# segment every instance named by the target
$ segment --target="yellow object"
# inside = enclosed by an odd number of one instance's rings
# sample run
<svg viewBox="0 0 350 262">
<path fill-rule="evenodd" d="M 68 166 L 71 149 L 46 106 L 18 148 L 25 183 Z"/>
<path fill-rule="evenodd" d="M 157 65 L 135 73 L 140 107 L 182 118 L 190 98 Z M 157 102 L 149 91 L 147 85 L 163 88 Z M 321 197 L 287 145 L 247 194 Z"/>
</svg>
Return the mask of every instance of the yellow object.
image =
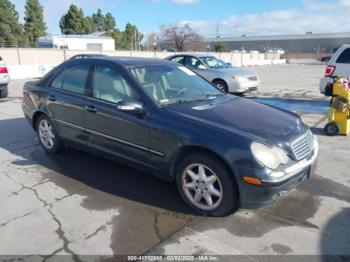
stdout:
<svg viewBox="0 0 350 262">
<path fill-rule="evenodd" d="M 328 121 L 337 125 L 339 129 L 339 134 L 345 135 L 349 135 L 350 131 L 350 92 L 349 83 L 345 80 L 339 77 L 333 85 L 333 95 L 331 104 L 330 108 L 328 112 Z"/>
</svg>

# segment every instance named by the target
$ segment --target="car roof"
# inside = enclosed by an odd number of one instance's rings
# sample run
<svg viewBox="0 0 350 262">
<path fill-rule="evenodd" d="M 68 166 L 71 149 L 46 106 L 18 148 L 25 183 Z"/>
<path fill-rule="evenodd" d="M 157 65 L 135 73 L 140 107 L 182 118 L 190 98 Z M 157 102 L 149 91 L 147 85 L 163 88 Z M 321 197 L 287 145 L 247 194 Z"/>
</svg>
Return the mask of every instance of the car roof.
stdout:
<svg viewBox="0 0 350 262">
<path fill-rule="evenodd" d="M 74 59 L 80 59 L 92 57 L 105 57 L 105 55 L 99 54 L 78 54 L 76 55 L 75 55 L 69 58 L 69 59 L 73 60 Z"/>
<path fill-rule="evenodd" d="M 215 56 L 205 53 L 178 53 L 173 55 L 172 55 L 167 58 L 168 59 L 179 56 L 191 56 L 199 58 L 206 57 L 215 57 Z"/>
<path fill-rule="evenodd" d="M 130 57 L 121 57 L 103 56 L 99 56 L 101 57 L 95 56 L 97 57 L 92 57 L 79 59 L 79 61 L 89 60 L 102 61 L 107 61 L 111 62 L 116 63 L 125 67 L 131 67 L 135 66 L 136 67 L 140 66 L 153 65 L 160 65 L 164 64 L 171 65 L 174 63 L 165 60 L 159 59 L 150 58 Z"/>
</svg>

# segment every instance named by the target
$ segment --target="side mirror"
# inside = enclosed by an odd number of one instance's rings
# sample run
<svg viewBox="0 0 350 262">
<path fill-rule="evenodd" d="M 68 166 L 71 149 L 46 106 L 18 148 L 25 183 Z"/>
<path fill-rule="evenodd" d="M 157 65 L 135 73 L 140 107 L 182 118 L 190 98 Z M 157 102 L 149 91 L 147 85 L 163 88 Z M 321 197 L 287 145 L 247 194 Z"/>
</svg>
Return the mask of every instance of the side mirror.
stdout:
<svg viewBox="0 0 350 262">
<path fill-rule="evenodd" d="M 198 69 L 202 70 L 206 70 L 206 67 L 204 65 L 200 64 L 198 67 Z"/>
<path fill-rule="evenodd" d="M 232 64 L 228 62 L 227 64 L 226 62 L 227 65 L 232 66 Z"/>
<path fill-rule="evenodd" d="M 117 109 L 122 112 L 125 112 L 141 116 L 144 115 L 146 110 L 145 109 L 143 105 L 139 102 L 135 100 L 122 100 L 117 103 Z"/>
</svg>

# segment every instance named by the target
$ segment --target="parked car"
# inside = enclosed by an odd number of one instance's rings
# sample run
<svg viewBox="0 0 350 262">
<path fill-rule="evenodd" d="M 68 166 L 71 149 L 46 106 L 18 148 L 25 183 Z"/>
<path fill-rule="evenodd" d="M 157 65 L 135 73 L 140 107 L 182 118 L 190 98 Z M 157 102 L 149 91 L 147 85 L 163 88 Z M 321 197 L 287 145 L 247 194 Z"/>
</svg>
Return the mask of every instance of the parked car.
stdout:
<svg viewBox="0 0 350 262">
<path fill-rule="evenodd" d="M 227 93 L 233 93 L 240 94 L 256 90 L 260 84 L 259 77 L 254 73 L 237 67 L 233 67 L 229 64 L 222 61 L 218 59 L 213 56 L 203 55 L 182 54 L 178 54 L 165 58 L 168 60 L 179 63 L 185 66 L 198 74 L 214 84 L 223 91 Z"/>
<path fill-rule="evenodd" d="M 69 58 L 69 60 L 80 59 L 88 58 L 99 57 L 105 57 L 105 55 L 99 54 L 77 54 L 79 55 L 75 55 Z"/>
<path fill-rule="evenodd" d="M 334 54 L 330 60 L 325 71 L 325 76 L 321 79 L 320 86 L 320 92 L 323 93 L 325 92 L 325 87 L 326 87 L 328 83 L 333 83 L 333 78 L 331 77 L 337 76 L 346 77 L 350 77 L 350 45 L 347 44 L 340 47 Z"/>
<path fill-rule="evenodd" d="M 272 203 L 311 176 L 318 151 L 318 144 L 316 138 L 298 115 L 291 112 L 281 110 L 222 92 L 210 83 L 185 67 L 165 60 L 130 58 L 97 57 L 84 59 L 70 60 L 58 66 L 40 80 L 26 83 L 24 87 L 23 112 L 33 127 L 44 150 L 53 154 L 61 151 L 64 146 L 72 146 L 119 161 L 170 181 L 175 180 L 180 194 L 186 203 L 199 213 L 205 215 L 220 216 L 229 214 L 238 207 L 258 207 Z"/>
<path fill-rule="evenodd" d="M 10 79 L 7 67 L 1 56 L 0 57 L 0 98 L 6 98 L 8 95 L 8 85 L 10 81 Z"/>
</svg>

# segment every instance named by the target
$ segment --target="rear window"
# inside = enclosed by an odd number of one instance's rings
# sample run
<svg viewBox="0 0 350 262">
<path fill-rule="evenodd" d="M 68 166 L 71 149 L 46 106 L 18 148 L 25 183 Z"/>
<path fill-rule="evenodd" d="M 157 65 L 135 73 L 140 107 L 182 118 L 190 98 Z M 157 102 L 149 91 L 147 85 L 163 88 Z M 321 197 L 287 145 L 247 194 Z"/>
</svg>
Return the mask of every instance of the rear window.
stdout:
<svg viewBox="0 0 350 262">
<path fill-rule="evenodd" d="M 346 63 L 346 64 L 350 63 L 350 48 L 347 49 L 346 48 L 338 58 L 336 62 L 337 63 Z"/>
</svg>

